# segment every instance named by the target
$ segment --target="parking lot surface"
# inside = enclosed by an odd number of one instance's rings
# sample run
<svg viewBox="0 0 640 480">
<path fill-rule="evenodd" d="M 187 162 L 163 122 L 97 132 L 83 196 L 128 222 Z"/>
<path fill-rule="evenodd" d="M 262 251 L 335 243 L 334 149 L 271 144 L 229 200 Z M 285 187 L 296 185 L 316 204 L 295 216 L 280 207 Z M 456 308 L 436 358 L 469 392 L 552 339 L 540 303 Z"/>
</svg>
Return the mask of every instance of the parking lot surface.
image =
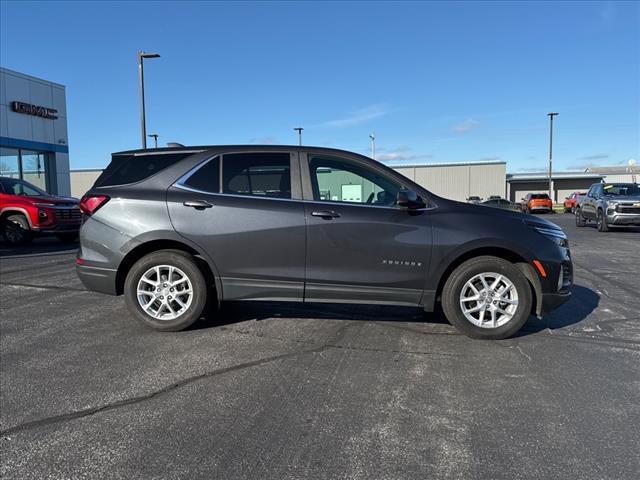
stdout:
<svg viewBox="0 0 640 480">
<path fill-rule="evenodd" d="M 0 245 L 0 477 L 10 479 L 72 478 L 375 479 L 535 478 L 636 479 L 640 468 L 640 313 L 639 276 L 640 228 L 600 233 L 591 227 L 576 229 L 571 215 L 549 215 L 569 235 L 576 272 L 573 299 L 542 320 L 532 318 L 516 338 L 491 342 L 473 340 L 457 333 L 439 314 L 426 314 L 411 308 L 253 303 L 225 305 L 216 318 L 201 322 L 183 333 L 160 333 L 144 329 L 127 314 L 123 299 L 84 291 L 74 272 L 75 247 L 44 239 L 21 251 Z"/>
</svg>

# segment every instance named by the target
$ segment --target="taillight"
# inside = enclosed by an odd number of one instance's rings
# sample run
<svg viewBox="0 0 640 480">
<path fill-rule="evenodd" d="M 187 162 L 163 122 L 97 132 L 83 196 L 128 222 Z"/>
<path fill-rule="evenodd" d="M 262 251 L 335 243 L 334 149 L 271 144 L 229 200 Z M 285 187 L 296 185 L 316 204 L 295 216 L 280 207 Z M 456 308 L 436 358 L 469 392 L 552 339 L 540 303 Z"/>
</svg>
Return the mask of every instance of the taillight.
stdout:
<svg viewBox="0 0 640 480">
<path fill-rule="evenodd" d="M 91 215 L 94 213 L 109 200 L 109 197 L 105 195 L 93 195 L 87 194 L 82 197 L 79 207 L 82 212 L 87 215 Z"/>
</svg>

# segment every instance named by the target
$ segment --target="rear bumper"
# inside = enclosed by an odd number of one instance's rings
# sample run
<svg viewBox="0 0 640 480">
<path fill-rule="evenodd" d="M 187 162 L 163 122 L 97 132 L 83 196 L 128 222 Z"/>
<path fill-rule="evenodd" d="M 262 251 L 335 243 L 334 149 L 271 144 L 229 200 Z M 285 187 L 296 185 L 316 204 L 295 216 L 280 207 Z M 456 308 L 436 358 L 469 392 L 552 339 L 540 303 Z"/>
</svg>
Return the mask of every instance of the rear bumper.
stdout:
<svg viewBox="0 0 640 480">
<path fill-rule="evenodd" d="M 542 299 L 541 306 L 539 315 L 542 316 L 546 315 L 560 306 L 570 299 L 571 295 L 571 291 L 567 289 L 556 293 L 542 293 Z"/>
<path fill-rule="evenodd" d="M 76 264 L 76 272 L 82 283 L 89 290 L 112 295 L 117 295 L 116 282 L 116 278 L 117 270 L 107 268 Z"/>
</svg>

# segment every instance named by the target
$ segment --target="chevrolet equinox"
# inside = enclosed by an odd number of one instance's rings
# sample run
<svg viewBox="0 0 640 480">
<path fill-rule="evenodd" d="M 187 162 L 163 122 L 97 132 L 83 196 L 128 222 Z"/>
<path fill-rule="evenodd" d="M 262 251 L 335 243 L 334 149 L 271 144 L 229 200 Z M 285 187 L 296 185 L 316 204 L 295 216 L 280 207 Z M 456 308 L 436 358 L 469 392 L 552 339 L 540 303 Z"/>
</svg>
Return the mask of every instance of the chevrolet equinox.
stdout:
<svg viewBox="0 0 640 480">
<path fill-rule="evenodd" d="M 447 319 L 462 332 L 474 338 L 499 339 L 514 335 L 533 313 L 540 317 L 569 299 L 572 282 L 572 265 L 566 236 L 556 224 L 523 213 L 458 202 L 439 197 L 386 166 L 358 154 L 327 148 L 279 146 L 204 146 L 114 152 L 111 162 L 80 202 L 83 218 L 76 266 L 79 277 L 88 289 L 115 295 L 123 294 L 133 317 L 156 330 L 181 331 L 225 300 L 243 300 L 380 304 L 416 306 L 431 312 L 439 302 Z"/>
</svg>

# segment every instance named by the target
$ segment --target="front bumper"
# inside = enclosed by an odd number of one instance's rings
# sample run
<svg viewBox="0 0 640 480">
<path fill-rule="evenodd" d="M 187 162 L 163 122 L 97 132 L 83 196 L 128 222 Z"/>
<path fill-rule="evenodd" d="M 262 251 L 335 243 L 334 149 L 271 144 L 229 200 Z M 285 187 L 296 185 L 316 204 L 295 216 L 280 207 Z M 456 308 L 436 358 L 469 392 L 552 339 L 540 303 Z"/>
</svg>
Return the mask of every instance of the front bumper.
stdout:
<svg viewBox="0 0 640 480">
<path fill-rule="evenodd" d="M 34 231 L 45 234 L 68 233 L 75 233 L 79 232 L 81 225 L 80 223 L 57 223 L 57 224 L 42 226 L 34 226 L 32 227 Z"/>
<path fill-rule="evenodd" d="M 615 211 L 607 214 L 607 223 L 611 225 L 640 225 L 640 214 L 630 213 L 620 213 Z"/>
<path fill-rule="evenodd" d="M 543 316 L 551 312 L 570 299 L 571 295 L 571 291 L 568 289 L 553 293 L 543 293 L 542 298 L 539 316 Z"/>
</svg>

